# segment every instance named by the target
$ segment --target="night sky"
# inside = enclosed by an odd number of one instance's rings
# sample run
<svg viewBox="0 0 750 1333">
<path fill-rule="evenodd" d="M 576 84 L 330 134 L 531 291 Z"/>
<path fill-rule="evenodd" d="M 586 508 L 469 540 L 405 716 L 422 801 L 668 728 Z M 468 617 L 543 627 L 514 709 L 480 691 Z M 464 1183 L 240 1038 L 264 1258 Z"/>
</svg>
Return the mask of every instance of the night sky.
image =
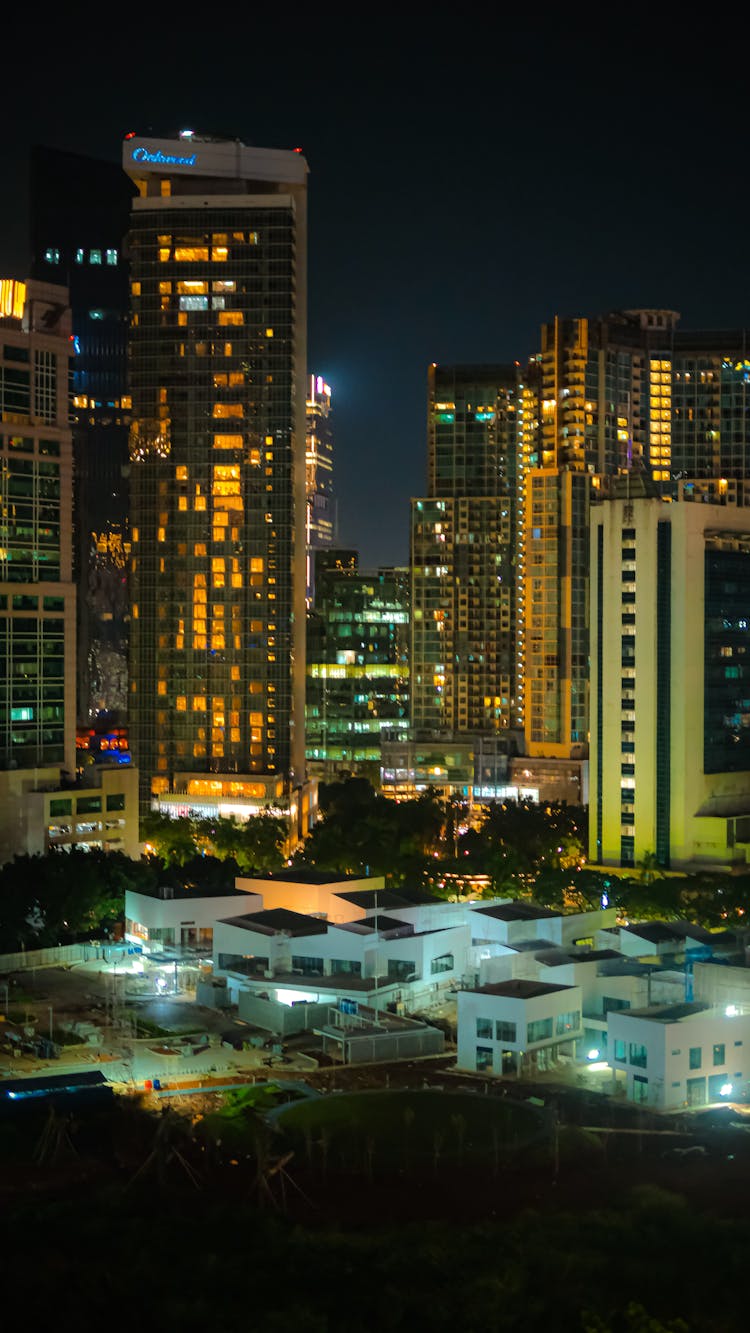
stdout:
<svg viewBox="0 0 750 1333">
<path fill-rule="evenodd" d="M 739 9 L 692 20 L 688 8 L 646 21 L 628 7 L 601 7 L 576 28 L 538 7 L 525 17 L 488 14 L 474 4 L 421 7 L 418 20 L 403 6 L 276 6 L 279 16 L 236 18 L 236 6 L 207 6 L 192 20 L 186 8 L 155 19 L 147 6 L 72 8 L 58 27 L 19 20 L 3 47 L 17 50 L 17 76 L 7 88 L 0 271 L 4 277 L 26 275 L 27 155 L 34 141 L 118 161 L 125 132 L 170 132 L 186 126 L 264 146 L 302 147 L 310 164 L 310 366 L 333 386 L 341 543 L 360 547 L 365 566 L 407 560 L 409 497 L 425 491 L 425 372 L 429 361 L 521 361 L 537 348 L 539 323 L 555 314 L 595 314 L 623 306 L 664 306 L 682 311 L 684 327 L 737 327 L 750 322 L 747 270 L 748 155 L 745 26 Z"/>
</svg>

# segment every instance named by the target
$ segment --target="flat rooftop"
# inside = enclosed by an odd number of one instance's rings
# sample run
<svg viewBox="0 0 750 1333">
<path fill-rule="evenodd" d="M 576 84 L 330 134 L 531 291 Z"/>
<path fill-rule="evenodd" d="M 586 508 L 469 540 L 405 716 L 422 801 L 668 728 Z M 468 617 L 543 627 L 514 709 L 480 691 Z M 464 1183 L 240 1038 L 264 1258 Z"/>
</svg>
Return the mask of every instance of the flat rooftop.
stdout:
<svg viewBox="0 0 750 1333">
<path fill-rule="evenodd" d="M 495 906 L 479 907 L 474 909 L 477 913 L 508 922 L 521 921 L 530 921 L 562 917 L 563 913 L 524 902 L 514 901 Z"/>
<path fill-rule="evenodd" d="M 229 898 L 234 897 L 246 901 L 254 895 L 234 887 L 234 876 L 225 885 L 221 886 L 202 887 L 196 886 L 192 887 L 165 885 L 135 889 L 127 889 L 128 893 L 149 898 L 153 900 L 163 900 L 198 901 L 202 899 Z"/>
<path fill-rule="evenodd" d="M 472 988 L 468 988 L 471 993 L 477 993 L 500 996 L 510 998 L 529 999 L 571 989 L 571 987 L 563 984 L 546 983 L 523 979 L 514 979 L 503 982 L 492 983 Z"/>
<path fill-rule="evenodd" d="M 237 878 L 251 880 L 255 883 L 286 884 L 294 884 L 320 886 L 343 884 L 360 881 L 368 877 L 363 876 L 335 874 L 303 868 L 290 868 L 280 871 L 254 875 L 242 875 Z"/>
<path fill-rule="evenodd" d="M 225 924 L 251 932 L 271 936 L 284 933 L 296 937 L 326 935 L 328 928 L 328 923 L 318 918 L 280 908 L 262 911 L 249 913 L 223 919 L 219 924 Z"/>
</svg>

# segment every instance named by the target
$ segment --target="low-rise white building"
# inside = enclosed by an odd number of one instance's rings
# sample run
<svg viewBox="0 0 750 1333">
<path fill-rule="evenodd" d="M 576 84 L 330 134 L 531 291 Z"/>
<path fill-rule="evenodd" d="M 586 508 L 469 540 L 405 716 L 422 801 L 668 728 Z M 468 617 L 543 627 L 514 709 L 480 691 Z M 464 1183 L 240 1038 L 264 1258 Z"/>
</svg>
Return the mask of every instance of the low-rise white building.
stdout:
<svg viewBox="0 0 750 1333">
<path fill-rule="evenodd" d="M 546 1070 L 555 1064 L 562 1052 L 573 1058 L 575 1042 L 583 1035 L 581 992 L 579 987 L 558 985 L 522 980 L 515 980 L 458 992 L 458 1068 L 501 1075 L 514 1069 L 519 1073 Z"/>
<path fill-rule="evenodd" d="M 145 952 L 157 953 L 167 949 L 181 950 L 185 949 L 211 953 L 213 946 L 215 921 L 224 914 L 261 909 L 262 902 L 259 896 L 229 886 L 214 893 L 193 891 L 182 887 L 160 886 L 153 893 L 139 892 L 128 889 L 125 896 L 125 929 L 128 942 L 141 946 Z"/>
<path fill-rule="evenodd" d="M 750 1075 L 750 1016 L 692 1002 L 609 1013 L 608 1019 L 609 1062 L 612 1070 L 625 1072 L 628 1099 L 661 1110 L 678 1109 L 743 1099 L 747 1094 Z"/>
</svg>

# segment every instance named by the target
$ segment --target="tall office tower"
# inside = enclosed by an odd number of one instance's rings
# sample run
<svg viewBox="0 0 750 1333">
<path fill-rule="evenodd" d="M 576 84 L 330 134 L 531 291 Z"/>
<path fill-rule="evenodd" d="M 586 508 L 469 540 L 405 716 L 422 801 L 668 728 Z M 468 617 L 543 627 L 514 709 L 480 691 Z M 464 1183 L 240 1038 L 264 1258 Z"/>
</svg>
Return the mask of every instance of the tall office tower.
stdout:
<svg viewBox="0 0 750 1333">
<path fill-rule="evenodd" d="M 411 643 L 412 723 L 415 729 L 456 733 L 507 731 L 521 726 L 516 657 L 516 530 L 518 491 L 518 449 L 517 372 L 514 366 L 431 366 L 429 373 L 428 434 L 428 496 L 411 501 L 412 638 Z"/>
<path fill-rule="evenodd" d="M 118 165 L 44 147 L 34 147 L 31 157 L 31 220 L 32 278 L 67 286 L 71 308 L 74 354 L 71 364 L 74 478 L 74 567 L 77 591 L 77 714 L 84 724 L 100 711 L 127 709 L 128 601 L 126 583 L 126 555 L 129 500 L 127 479 L 129 402 L 126 383 L 129 304 L 128 270 L 123 251 L 134 186 Z"/>
<path fill-rule="evenodd" d="M 0 674 L 0 767 L 7 770 L 57 767 L 75 773 L 75 589 L 72 576 L 72 446 L 68 415 L 68 371 L 71 348 L 71 322 L 66 289 L 55 284 L 0 282 L 0 411 L 3 419 L 0 434 L 0 638 L 3 665 Z"/>
<path fill-rule="evenodd" d="M 312 600 L 314 593 L 315 551 L 332 546 L 336 539 L 337 517 L 333 486 L 333 439 L 331 415 L 331 389 L 321 376 L 311 375 L 308 381 L 306 408 L 306 500 L 307 588 L 308 602 Z"/>
<path fill-rule="evenodd" d="M 269 802 L 279 809 L 304 780 L 306 263 L 306 162 L 299 152 L 254 148 L 185 131 L 171 140 L 131 137 L 124 143 L 124 166 L 137 185 L 130 230 L 132 313 L 130 367 L 133 413 L 130 444 L 132 504 L 132 749 L 143 773 L 142 802 L 158 796 L 161 809 L 201 808 L 195 797 L 230 803 L 234 813 L 251 813 Z"/>
<path fill-rule="evenodd" d="M 384 732 L 392 739 L 409 727 L 408 609 L 409 573 L 406 569 L 382 568 L 371 574 L 357 569 L 356 553 L 331 549 L 316 553 L 315 604 L 308 617 L 306 730 L 306 753 L 310 770 L 330 780 L 343 770 L 367 776 L 378 786 Z"/>
<path fill-rule="evenodd" d="M 681 485 L 674 501 L 659 497 L 625 497 L 626 483 L 618 484 L 623 496 L 591 507 L 591 762 L 590 857 L 601 864 L 631 866 L 651 852 L 662 866 L 690 870 L 745 864 L 750 840 L 750 631 L 750 510 L 731 503 L 698 503 L 693 489 Z"/>
</svg>

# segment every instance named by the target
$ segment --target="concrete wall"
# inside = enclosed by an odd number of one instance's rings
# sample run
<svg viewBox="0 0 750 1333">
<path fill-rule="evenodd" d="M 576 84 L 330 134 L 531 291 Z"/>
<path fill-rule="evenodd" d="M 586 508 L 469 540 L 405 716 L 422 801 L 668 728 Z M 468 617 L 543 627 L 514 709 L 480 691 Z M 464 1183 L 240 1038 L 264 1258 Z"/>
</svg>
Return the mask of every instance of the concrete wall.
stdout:
<svg viewBox="0 0 750 1333">
<path fill-rule="evenodd" d="M 714 963 L 695 963 L 693 971 L 694 981 L 694 996 L 696 1000 L 725 1009 L 731 1006 L 738 1008 L 741 1012 L 750 1012 L 750 968 L 735 966 L 726 966 Z"/>
<path fill-rule="evenodd" d="M 687 1104 L 690 1095 L 687 1086 L 689 1080 L 706 1079 L 706 1101 L 717 1102 L 721 1097 L 709 1095 L 708 1080 L 713 1077 L 719 1083 L 732 1085 L 735 1099 L 746 1092 L 750 1068 L 750 1016 L 727 1017 L 718 1010 L 695 1014 L 678 1021 L 669 1023 L 624 1012 L 611 1013 L 608 1022 L 608 1059 L 612 1068 L 626 1071 L 627 1096 L 659 1109 L 677 1108 Z M 631 1045 L 646 1046 L 646 1066 L 638 1066 L 631 1061 Z M 700 1067 L 690 1068 L 690 1048 L 701 1048 Z M 618 1041 L 625 1043 L 625 1059 L 616 1059 Z M 715 1062 L 715 1045 L 724 1045 L 724 1058 Z"/>
</svg>

